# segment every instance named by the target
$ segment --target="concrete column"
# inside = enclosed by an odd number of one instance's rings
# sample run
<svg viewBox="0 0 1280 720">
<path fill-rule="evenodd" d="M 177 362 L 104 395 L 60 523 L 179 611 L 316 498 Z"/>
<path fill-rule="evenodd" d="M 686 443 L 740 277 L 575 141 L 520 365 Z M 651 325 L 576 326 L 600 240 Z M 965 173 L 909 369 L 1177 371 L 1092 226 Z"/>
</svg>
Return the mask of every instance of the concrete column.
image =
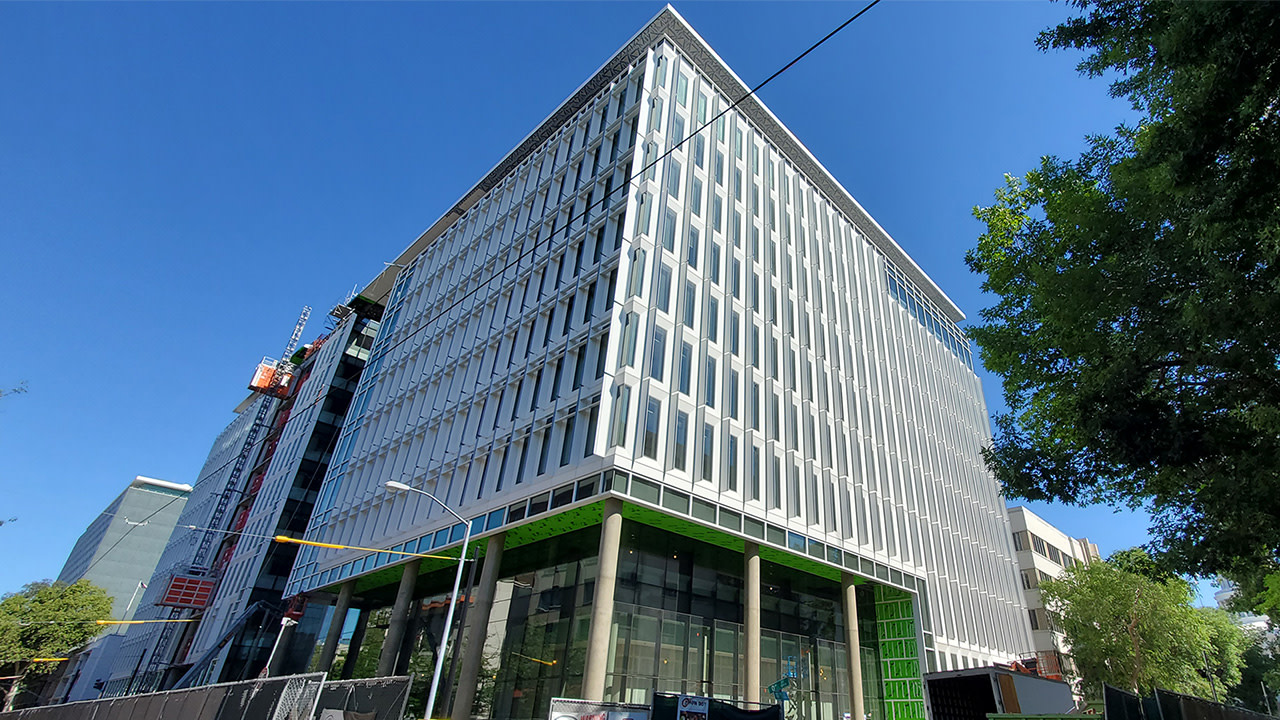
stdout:
<svg viewBox="0 0 1280 720">
<path fill-rule="evenodd" d="M 609 655 L 615 592 L 622 523 L 622 500 L 611 496 L 605 501 L 598 555 L 598 573 L 596 578 L 583 681 L 583 698 L 592 701 L 603 701 Z"/>
<path fill-rule="evenodd" d="M 353 678 L 356 664 L 361 652 L 370 613 L 368 609 L 359 609 L 357 617 L 357 621 L 350 639 L 348 649 L 340 676 L 342 680 L 348 680 Z"/>
<path fill-rule="evenodd" d="M 350 606 L 352 596 L 354 589 L 354 580 L 347 580 L 340 588 L 335 604 L 330 624 L 319 660 L 317 671 L 327 673 L 333 664 L 340 638 Z"/>
<path fill-rule="evenodd" d="M 402 577 L 399 585 L 388 628 L 384 640 L 376 674 L 381 677 L 392 675 L 394 671 L 409 617 L 409 612 L 421 559 L 414 559 L 403 566 Z"/>
<path fill-rule="evenodd" d="M 744 552 L 744 579 L 745 609 L 744 618 L 745 662 L 744 699 L 749 702 L 760 702 L 761 680 L 760 676 L 761 664 L 761 564 L 758 544 L 747 540 Z"/>
<path fill-rule="evenodd" d="M 470 623 L 461 659 L 462 663 L 453 703 L 452 720 L 470 720 L 483 659 L 484 647 L 487 640 L 489 623 L 505 542 L 505 531 L 489 537 L 484 558 L 484 563 L 473 606 L 469 612 Z"/>
<path fill-rule="evenodd" d="M 856 587 L 853 574 L 844 572 L 841 579 L 846 631 L 847 661 L 851 720 L 863 720 L 865 716 L 860 649 Z"/>
</svg>

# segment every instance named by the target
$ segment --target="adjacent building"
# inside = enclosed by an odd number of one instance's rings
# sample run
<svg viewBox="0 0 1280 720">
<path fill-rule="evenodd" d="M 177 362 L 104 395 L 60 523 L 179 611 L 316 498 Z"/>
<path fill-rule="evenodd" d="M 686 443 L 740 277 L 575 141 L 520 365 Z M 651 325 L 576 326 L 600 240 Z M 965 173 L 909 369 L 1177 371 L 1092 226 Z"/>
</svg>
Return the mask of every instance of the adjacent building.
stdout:
<svg viewBox="0 0 1280 720">
<path fill-rule="evenodd" d="M 275 536 L 300 537 L 305 530 L 341 426 L 376 333 L 380 307 L 357 301 L 335 308 L 330 331 L 296 352 L 289 361 L 283 393 L 273 390 L 261 370 L 254 380 L 255 392 L 236 408 L 236 418 L 217 439 L 192 494 L 192 498 L 142 600 L 141 615 L 147 619 L 176 619 L 188 622 L 131 627 L 115 660 L 107 692 L 112 695 L 171 687 L 180 680 L 186 685 L 240 680 L 259 676 L 273 657 L 271 673 L 305 670 L 327 609 L 325 605 L 308 605 L 301 596 L 285 600 L 282 590 L 299 546 L 272 541 Z M 288 635 L 281 636 L 282 618 L 290 618 Z M 261 367 L 279 367 L 269 360 Z"/>
<path fill-rule="evenodd" d="M 810 720 L 839 720 L 847 714 L 908 720 L 926 717 L 922 672 L 1011 661 L 1033 646 L 1004 503 L 979 453 L 990 440 L 987 413 L 959 309 L 670 6 L 657 15 L 362 292 L 385 310 L 306 531 L 309 540 L 383 551 L 308 547 L 300 552 L 284 592 L 336 603 L 319 665 L 328 670 L 350 613 L 360 613 L 351 652 L 377 656 L 376 673 L 391 673 L 430 657 L 438 643 L 462 540 L 483 556 L 469 600 L 456 683 L 445 689 L 454 717 L 537 718 L 553 696 L 644 702 L 655 690 L 755 701 L 785 676 L 791 699 Z M 468 519 L 464 524 L 425 495 L 388 492 L 392 480 L 424 490 Z"/>
<path fill-rule="evenodd" d="M 209 653 L 201 678 L 205 682 L 231 681 L 257 676 L 265 666 L 279 634 L 281 613 L 289 612 L 300 621 L 281 644 L 273 671 L 303 671 L 313 651 L 317 629 L 326 614 L 324 605 L 287 607 L 283 597 L 284 585 L 299 546 L 270 541 L 275 536 L 301 537 L 305 530 L 341 426 L 379 325 L 369 306 L 355 303 L 360 311 L 344 306 L 337 312 L 343 316 L 333 330 L 305 348 L 287 398 L 283 400 L 256 466 L 249 474 L 245 491 L 240 496 L 220 556 L 226 559 L 216 567 L 218 587 L 195 632 L 184 662 L 193 662 Z M 257 618 L 234 627 L 257 606 L 268 620 L 264 623 Z"/>
<path fill-rule="evenodd" d="M 1009 507 L 1008 515 L 1021 583 L 1032 633 L 1033 645 L 1023 659 L 1033 661 L 1037 672 L 1043 676 L 1055 679 L 1071 681 L 1077 677 L 1063 632 L 1055 625 L 1046 610 L 1040 595 L 1039 584 L 1042 580 L 1058 577 L 1063 571 L 1076 565 L 1089 563 L 1100 559 L 1097 545 L 1084 538 L 1073 538 L 1047 522 L 1025 506 Z"/>
<path fill-rule="evenodd" d="M 113 599 L 112 619 L 131 619 L 136 608 L 137 591 L 149 580 L 191 493 L 191 486 L 137 475 L 129 485 L 89 526 L 77 541 L 58 577 L 58 582 L 73 583 L 83 578 L 105 589 Z"/>
<path fill-rule="evenodd" d="M 138 603 L 135 613 L 135 619 L 191 619 L 207 601 L 212 585 L 205 577 L 212 562 L 211 549 L 223 537 L 220 528 L 212 528 L 219 500 L 256 421 L 260 403 L 275 405 L 279 401 L 264 395 L 255 394 L 248 397 L 235 409 L 235 417 L 215 440 L 173 532 Z M 155 623 L 130 626 L 112 658 L 104 692 L 109 696 L 152 690 L 172 683 L 174 658 L 184 656 L 191 639 L 190 623 Z M 262 442 L 258 439 L 250 449 L 251 456 L 259 453 Z M 175 576 L 187 592 L 173 592 Z"/>
<path fill-rule="evenodd" d="M 1237 586 L 1231 581 L 1220 577 L 1216 582 L 1218 589 L 1214 594 L 1215 603 L 1218 608 L 1231 613 L 1233 622 L 1240 627 L 1259 632 L 1267 632 L 1270 626 L 1270 619 L 1266 616 L 1250 612 L 1240 613 L 1232 609 L 1232 601 L 1238 591 Z"/>
<path fill-rule="evenodd" d="M 146 587 L 192 490 L 190 486 L 138 475 L 129 485 L 89 526 L 76 543 L 57 579 L 61 582 L 70 583 L 85 579 L 106 590 L 113 600 L 111 619 L 131 620 L 138 608 L 137 600 Z M 52 691 L 51 698 L 60 701 L 72 701 L 95 698 L 99 691 L 92 685 L 110 669 L 104 661 L 112 655 L 121 638 L 118 629 L 113 628 L 73 656 Z"/>
</svg>

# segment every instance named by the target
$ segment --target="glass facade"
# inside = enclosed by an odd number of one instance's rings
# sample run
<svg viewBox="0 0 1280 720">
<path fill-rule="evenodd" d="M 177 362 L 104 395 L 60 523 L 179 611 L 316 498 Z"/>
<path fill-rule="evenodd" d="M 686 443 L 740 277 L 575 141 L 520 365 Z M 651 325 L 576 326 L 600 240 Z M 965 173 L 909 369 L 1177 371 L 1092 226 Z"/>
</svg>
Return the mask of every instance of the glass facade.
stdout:
<svg viewBox="0 0 1280 720">
<path fill-rule="evenodd" d="M 746 696 L 743 552 L 627 519 L 623 524 L 604 700 L 648 704 L 654 692 L 693 694 L 739 702 Z M 504 551 L 482 656 L 482 672 L 474 710 L 476 717 L 533 720 L 545 717 L 552 697 L 581 697 L 590 621 L 597 572 L 600 531 L 598 524 Z M 843 609 L 838 582 L 775 563 L 761 562 L 761 699 L 773 702 L 764 687 L 787 676 L 789 697 L 803 720 L 841 720 L 850 709 Z M 886 622 L 900 621 L 898 605 L 877 616 L 880 607 L 911 595 L 869 583 L 858 587 L 858 609 L 865 706 L 870 720 L 902 720 L 912 715 L 893 711 L 891 696 L 909 700 L 910 688 L 896 690 L 884 656 L 905 652 L 903 642 L 886 638 L 904 627 L 888 628 Z M 415 601 L 402 669 L 425 676 L 432 672 L 448 596 L 436 594 Z M 371 677 L 375 669 L 389 608 L 376 609 L 360 654 L 356 677 Z M 707 539 L 729 541 L 729 536 L 713 532 Z M 450 579 L 438 574 L 432 584 L 444 584 Z M 918 665 L 893 671 L 914 671 L 919 684 Z M 413 699 L 411 709 L 421 710 L 421 698 Z"/>
</svg>

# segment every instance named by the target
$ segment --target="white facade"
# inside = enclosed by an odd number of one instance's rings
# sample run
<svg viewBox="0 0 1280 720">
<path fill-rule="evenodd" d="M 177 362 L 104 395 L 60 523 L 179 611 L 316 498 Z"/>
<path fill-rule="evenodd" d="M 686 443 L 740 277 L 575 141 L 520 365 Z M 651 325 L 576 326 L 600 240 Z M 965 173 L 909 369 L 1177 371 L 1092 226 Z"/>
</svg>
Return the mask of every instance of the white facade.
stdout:
<svg viewBox="0 0 1280 720">
<path fill-rule="evenodd" d="M 1011 660 L 1031 645 L 1003 502 L 979 452 L 990 440 L 986 410 L 968 342 L 955 324 L 963 315 L 762 103 L 750 97 L 650 168 L 651 163 L 744 95 L 748 89 L 670 7 L 658 16 L 402 255 L 393 288 L 382 276 L 364 292 L 386 303 L 386 313 L 313 516 L 308 538 L 342 544 L 427 550 L 459 540 L 461 528 L 423 497 L 387 494 L 382 483 L 398 479 L 434 493 L 485 532 L 557 504 L 557 490 L 605 468 L 636 474 L 628 500 L 667 509 L 710 507 L 712 525 L 921 593 L 930 670 Z M 327 587 L 399 560 L 393 555 L 309 548 L 301 552 L 286 594 Z"/>
<path fill-rule="evenodd" d="M 1039 587 L 1040 581 L 1058 577 L 1068 568 L 1101 559 L 1097 545 L 1084 538 L 1073 538 L 1047 522 L 1025 507 L 1017 506 L 1008 509 L 1009 521 L 1034 644 L 1030 649 L 1038 653 L 1069 653 L 1069 647 L 1061 630 L 1055 627 L 1045 610 Z M 1074 676 L 1070 663 L 1064 660 L 1061 669 L 1065 676 Z M 1052 665 L 1053 659 L 1043 655 Z"/>
</svg>

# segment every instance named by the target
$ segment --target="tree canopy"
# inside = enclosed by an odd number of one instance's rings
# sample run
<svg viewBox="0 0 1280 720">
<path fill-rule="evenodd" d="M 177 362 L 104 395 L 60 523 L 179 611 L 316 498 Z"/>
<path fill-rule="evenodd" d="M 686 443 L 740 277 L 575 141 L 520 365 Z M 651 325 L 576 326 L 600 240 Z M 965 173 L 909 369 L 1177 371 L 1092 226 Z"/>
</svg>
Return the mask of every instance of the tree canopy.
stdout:
<svg viewBox="0 0 1280 720">
<path fill-rule="evenodd" d="M 26 676 L 50 673 L 60 668 L 57 663 L 31 662 L 36 659 L 62 657 L 83 645 L 100 633 L 103 627 L 93 622 L 110 618 L 112 599 L 104 589 L 82 579 L 72 584 L 45 581 L 27 584 L 20 592 L 7 595 L 0 601 L 0 666 L 9 670 L 3 674 L 19 676 L 9 686 L 4 707 L 9 710 Z"/>
<path fill-rule="evenodd" d="M 1154 547 L 1172 569 L 1199 575 L 1276 570 L 1280 541 L 1280 192 L 1280 3 L 1147 2 L 1140 0 L 1075 0 L 1080 15 L 1039 35 L 1041 49 L 1083 49 L 1082 73 L 1115 76 L 1110 92 L 1131 100 L 1142 121 L 1088 141 L 1088 149 L 1073 161 L 1049 156 L 1022 178 L 1007 177 L 992 206 L 974 209 L 987 228 L 965 259 L 997 300 L 971 331 L 986 367 L 1001 377 L 1008 411 L 995 419 L 996 436 L 984 459 L 1010 494 L 1033 500 L 1142 506 L 1152 510 Z"/>
<path fill-rule="evenodd" d="M 1101 683 L 1145 693 L 1156 687 L 1211 698 L 1214 688 L 1203 671 L 1207 668 L 1219 693 L 1240 683 L 1242 656 L 1250 641 L 1222 610 L 1192 607 L 1191 585 L 1176 576 L 1162 581 L 1121 569 L 1109 561 L 1077 565 L 1058 578 L 1040 582 L 1040 593 L 1054 623 L 1064 634 L 1087 695 L 1096 695 Z"/>
</svg>

